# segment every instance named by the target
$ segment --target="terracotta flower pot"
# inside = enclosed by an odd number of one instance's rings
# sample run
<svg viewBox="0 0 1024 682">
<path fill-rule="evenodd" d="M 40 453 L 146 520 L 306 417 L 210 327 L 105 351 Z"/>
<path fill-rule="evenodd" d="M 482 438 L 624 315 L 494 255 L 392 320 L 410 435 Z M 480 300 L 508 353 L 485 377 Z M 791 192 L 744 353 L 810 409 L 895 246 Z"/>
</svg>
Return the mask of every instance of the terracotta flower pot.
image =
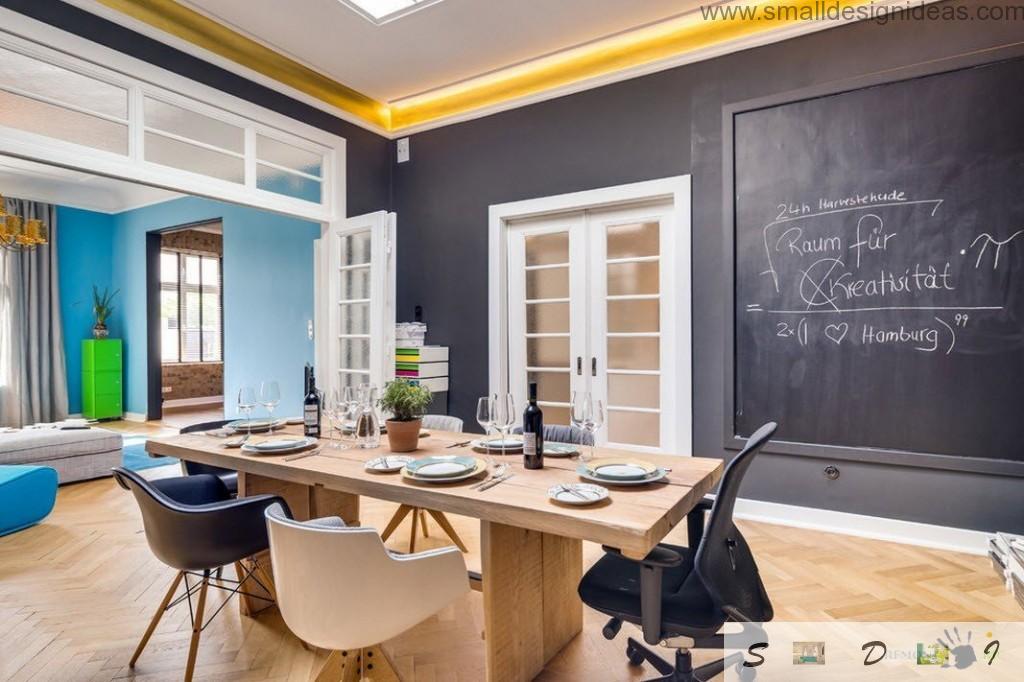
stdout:
<svg viewBox="0 0 1024 682">
<path fill-rule="evenodd" d="M 387 420 L 387 435 L 391 452 L 410 452 L 416 450 L 418 446 L 419 434 L 421 427 L 421 419 L 409 421 L 403 421 Z"/>
</svg>

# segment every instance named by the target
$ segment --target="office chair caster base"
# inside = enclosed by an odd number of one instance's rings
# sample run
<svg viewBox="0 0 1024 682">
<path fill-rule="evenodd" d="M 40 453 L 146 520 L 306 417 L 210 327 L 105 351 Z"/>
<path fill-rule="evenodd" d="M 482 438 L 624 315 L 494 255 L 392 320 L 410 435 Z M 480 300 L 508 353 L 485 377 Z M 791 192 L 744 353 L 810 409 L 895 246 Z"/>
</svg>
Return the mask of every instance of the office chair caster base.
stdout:
<svg viewBox="0 0 1024 682">
<path fill-rule="evenodd" d="M 752 668 L 742 667 L 742 654 L 737 653 L 695 668 L 692 664 L 692 655 L 688 649 L 676 649 L 675 664 L 671 664 L 633 639 L 629 637 L 626 652 L 630 666 L 637 667 L 647 662 L 662 675 L 646 682 L 708 682 L 723 672 L 728 667 L 734 663 L 742 681 L 754 680 L 757 672 Z"/>
</svg>

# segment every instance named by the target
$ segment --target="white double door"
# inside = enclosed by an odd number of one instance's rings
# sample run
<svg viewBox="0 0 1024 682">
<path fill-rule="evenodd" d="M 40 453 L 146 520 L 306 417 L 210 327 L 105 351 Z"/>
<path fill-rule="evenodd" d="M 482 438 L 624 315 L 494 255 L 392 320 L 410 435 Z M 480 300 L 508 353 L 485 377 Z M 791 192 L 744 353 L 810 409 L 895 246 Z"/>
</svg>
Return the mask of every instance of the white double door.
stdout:
<svg viewBox="0 0 1024 682">
<path fill-rule="evenodd" d="M 671 251 L 673 223 L 672 202 L 653 202 L 609 209 L 575 211 L 508 223 L 508 355 L 509 387 L 519 405 L 525 404 L 529 382 L 536 382 L 546 424 L 569 424 L 572 393 L 588 391 L 606 406 L 605 424 L 597 434 L 597 444 L 658 451 L 675 449 L 675 430 L 670 408 L 674 388 L 672 378 L 675 347 L 672 295 Z"/>
</svg>

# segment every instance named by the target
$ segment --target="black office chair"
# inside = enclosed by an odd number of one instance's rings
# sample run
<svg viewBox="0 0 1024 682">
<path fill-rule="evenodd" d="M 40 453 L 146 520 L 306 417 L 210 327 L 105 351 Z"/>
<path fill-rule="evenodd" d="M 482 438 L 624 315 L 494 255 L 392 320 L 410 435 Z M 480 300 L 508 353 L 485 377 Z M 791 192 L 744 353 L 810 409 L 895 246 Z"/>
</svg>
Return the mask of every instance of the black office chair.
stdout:
<svg viewBox="0 0 1024 682">
<path fill-rule="evenodd" d="M 685 645 L 678 647 L 674 666 L 633 639 L 629 638 L 626 653 L 631 665 L 638 666 L 648 661 L 662 676 L 651 682 L 706 682 L 735 663 L 742 679 L 754 679 L 754 668 L 743 667 L 740 652 L 694 669 L 690 649 L 724 649 L 724 635 L 717 633 L 729 621 L 743 623 L 743 639 L 752 642 L 764 636 L 759 624 L 773 619 L 773 609 L 746 541 L 733 522 L 733 511 L 741 482 L 754 457 L 773 435 L 778 425 L 769 422 L 750 437 L 741 452 L 727 466 L 714 504 L 704 502 L 690 514 L 690 548 L 661 544 L 638 562 L 622 556 L 618 550 L 604 547 L 606 554 L 584 576 L 579 587 L 580 597 L 588 606 L 612 617 L 604 629 L 605 638 L 614 639 L 624 621 L 641 626 L 645 643 L 653 645 L 685 637 Z M 705 529 L 701 522 L 708 507 L 712 510 Z"/>
<path fill-rule="evenodd" d="M 237 496 L 238 490 L 238 472 L 213 465 L 184 461 L 185 470 L 187 474 L 192 475 L 208 474 L 216 476 L 222 481 L 232 496 Z M 184 434 L 216 430 L 222 428 L 232 420 L 222 420 L 191 425 L 181 429 L 179 434 Z"/>
<path fill-rule="evenodd" d="M 201 632 L 225 605 L 220 606 L 205 623 L 203 618 L 208 586 L 229 591 L 228 599 L 236 594 L 272 602 L 263 596 L 242 591 L 242 587 L 251 579 L 273 597 L 273 587 L 265 568 L 254 557 L 269 547 L 264 510 L 277 502 L 288 513 L 287 503 L 276 495 L 263 495 L 233 499 L 221 480 L 213 475 L 205 474 L 148 481 L 134 472 L 121 468 L 114 468 L 114 477 L 121 487 L 133 493 L 141 511 L 147 542 L 158 560 L 178 571 L 130 660 L 129 667 L 134 666 L 165 612 L 182 601 L 188 602 L 193 629 L 184 680 L 192 679 Z M 211 573 L 226 564 L 234 564 L 238 572 L 238 580 L 212 578 Z M 184 579 L 185 593 L 174 600 L 174 594 Z M 251 560 L 250 568 L 243 567 L 241 561 Z M 189 576 L 200 579 L 190 585 Z M 191 598 L 198 592 L 195 605 Z"/>
<path fill-rule="evenodd" d="M 543 428 L 544 438 L 545 442 L 552 442 L 583 445 L 588 446 L 593 445 L 594 438 L 592 434 L 572 426 L 545 424 Z M 522 433 L 522 427 L 515 427 L 512 432 L 518 435 Z"/>
</svg>

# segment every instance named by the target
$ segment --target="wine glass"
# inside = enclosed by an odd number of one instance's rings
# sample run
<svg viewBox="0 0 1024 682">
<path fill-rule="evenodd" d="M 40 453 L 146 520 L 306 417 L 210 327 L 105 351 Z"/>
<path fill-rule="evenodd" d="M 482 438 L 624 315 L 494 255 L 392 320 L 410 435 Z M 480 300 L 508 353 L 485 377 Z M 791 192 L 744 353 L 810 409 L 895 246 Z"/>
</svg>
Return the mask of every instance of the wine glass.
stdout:
<svg viewBox="0 0 1024 682">
<path fill-rule="evenodd" d="M 504 454 L 507 448 L 506 442 L 508 431 L 516 420 L 516 414 L 514 397 L 509 393 L 495 395 L 495 408 L 493 409 L 494 425 L 498 431 L 501 442 L 502 454 Z"/>
<path fill-rule="evenodd" d="M 273 428 L 273 411 L 280 402 L 280 389 L 277 381 L 265 381 L 261 383 L 259 394 L 259 403 L 263 405 L 268 411 L 268 419 L 271 431 Z"/>
<path fill-rule="evenodd" d="M 251 430 L 251 413 L 257 404 L 257 399 L 255 390 L 250 386 L 243 386 L 239 389 L 237 403 L 238 411 L 245 415 L 246 419 L 246 431 L 248 434 Z"/>
<path fill-rule="evenodd" d="M 349 442 L 349 447 L 355 447 L 357 444 L 357 436 L 355 427 L 358 417 L 360 406 L 357 389 L 351 386 L 344 386 L 342 393 L 342 399 L 344 404 L 344 408 L 342 426 L 342 435 L 346 437 Z"/>
<path fill-rule="evenodd" d="M 602 401 L 594 399 L 590 392 L 573 392 L 571 400 L 570 413 L 570 419 L 573 427 L 582 430 L 590 435 L 590 455 L 581 454 L 581 461 L 585 463 L 591 460 L 594 456 L 596 437 L 596 431 L 600 429 L 604 422 L 604 409 Z"/>
<path fill-rule="evenodd" d="M 336 388 L 332 388 L 327 394 L 324 400 L 324 412 L 327 418 L 331 428 L 331 437 L 332 442 L 331 447 L 335 449 L 347 449 L 348 445 L 342 442 L 342 427 L 347 415 L 347 411 L 348 407 L 342 396 L 342 393 Z M 336 431 L 338 437 L 333 436 Z"/>
<path fill-rule="evenodd" d="M 476 415 L 477 422 L 484 430 L 485 435 L 484 442 L 487 452 L 490 461 L 490 455 L 489 434 L 491 429 L 495 422 L 493 408 L 493 402 L 490 396 L 479 397 Z M 493 459 L 491 463 L 493 466 Z"/>
</svg>

